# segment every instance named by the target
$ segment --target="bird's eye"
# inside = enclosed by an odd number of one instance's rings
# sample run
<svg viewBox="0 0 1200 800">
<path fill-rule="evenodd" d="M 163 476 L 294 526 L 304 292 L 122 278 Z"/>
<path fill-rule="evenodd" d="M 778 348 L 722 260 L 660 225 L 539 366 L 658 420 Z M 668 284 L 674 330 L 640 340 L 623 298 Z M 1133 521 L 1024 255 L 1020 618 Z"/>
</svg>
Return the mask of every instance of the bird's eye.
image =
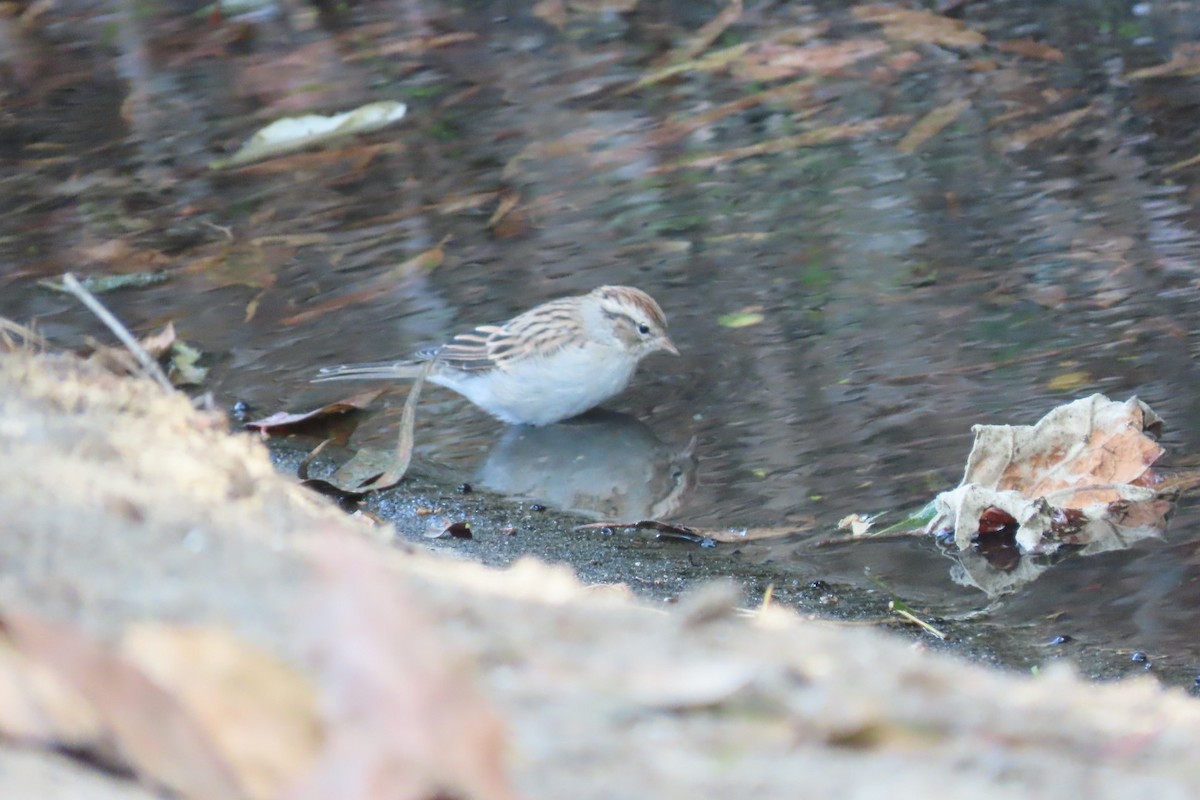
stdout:
<svg viewBox="0 0 1200 800">
<path fill-rule="evenodd" d="M 650 326 L 644 323 L 638 325 L 638 332 L 642 335 L 649 335 L 651 331 Z"/>
</svg>

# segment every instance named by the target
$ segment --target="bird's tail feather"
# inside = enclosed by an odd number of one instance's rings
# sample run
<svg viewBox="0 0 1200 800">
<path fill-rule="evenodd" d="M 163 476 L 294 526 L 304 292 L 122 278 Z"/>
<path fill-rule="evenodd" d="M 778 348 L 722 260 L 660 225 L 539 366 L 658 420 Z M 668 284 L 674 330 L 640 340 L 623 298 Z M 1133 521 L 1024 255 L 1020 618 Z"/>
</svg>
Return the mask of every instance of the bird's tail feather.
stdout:
<svg viewBox="0 0 1200 800">
<path fill-rule="evenodd" d="M 341 380 L 368 379 L 373 380 L 390 380 L 415 379 L 424 367 L 421 363 L 400 361 L 402 362 L 385 362 L 341 365 L 327 368 L 322 368 L 312 382 L 319 382 Z"/>
</svg>

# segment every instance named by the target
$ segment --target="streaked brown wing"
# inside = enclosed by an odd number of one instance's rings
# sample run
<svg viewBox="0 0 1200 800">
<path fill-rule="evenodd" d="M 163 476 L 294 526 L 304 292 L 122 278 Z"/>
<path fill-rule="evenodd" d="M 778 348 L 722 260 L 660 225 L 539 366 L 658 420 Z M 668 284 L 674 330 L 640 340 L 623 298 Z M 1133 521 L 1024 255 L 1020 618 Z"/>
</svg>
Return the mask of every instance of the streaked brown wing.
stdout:
<svg viewBox="0 0 1200 800">
<path fill-rule="evenodd" d="M 578 310 L 572 299 L 563 299 L 549 302 L 523 313 L 503 325 L 484 325 L 456 336 L 440 348 L 424 351 L 418 354 L 423 359 L 434 359 L 455 369 L 478 372 L 496 368 L 515 358 L 544 357 L 560 350 L 572 340 L 572 333 L 579 330 L 581 322 Z"/>
<path fill-rule="evenodd" d="M 458 335 L 442 346 L 421 351 L 416 355 L 423 360 L 435 360 L 455 369 L 466 371 L 485 371 L 495 368 L 497 364 L 492 352 L 492 340 L 503 335 L 503 326 L 484 325 Z"/>
</svg>

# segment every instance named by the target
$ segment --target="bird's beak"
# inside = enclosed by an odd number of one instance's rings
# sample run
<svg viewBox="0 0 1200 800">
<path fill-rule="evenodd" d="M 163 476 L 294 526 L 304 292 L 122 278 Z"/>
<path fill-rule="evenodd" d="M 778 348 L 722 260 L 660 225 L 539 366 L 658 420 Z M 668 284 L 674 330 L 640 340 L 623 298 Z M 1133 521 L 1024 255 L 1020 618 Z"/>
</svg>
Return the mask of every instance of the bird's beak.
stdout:
<svg viewBox="0 0 1200 800">
<path fill-rule="evenodd" d="M 659 349 L 667 352 L 678 357 L 680 354 L 673 342 L 666 336 L 662 336 L 659 342 Z"/>
</svg>

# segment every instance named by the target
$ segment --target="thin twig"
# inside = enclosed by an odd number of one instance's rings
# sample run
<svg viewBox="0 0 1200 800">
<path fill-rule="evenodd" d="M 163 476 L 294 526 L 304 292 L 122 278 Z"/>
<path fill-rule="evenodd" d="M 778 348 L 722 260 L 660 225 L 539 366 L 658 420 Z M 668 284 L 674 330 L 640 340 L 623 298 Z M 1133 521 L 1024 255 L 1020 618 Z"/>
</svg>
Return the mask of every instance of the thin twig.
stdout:
<svg viewBox="0 0 1200 800">
<path fill-rule="evenodd" d="M 174 388 L 157 362 L 138 342 L 123 324 L 109 311 L 69 272 L 63 275 L 63 286 L 75 296 L 95 315 L 103 322 L 134 356 L 148 375 L 167 391 L 173 392 Z"/>
<path fill-rule="evenodd" d="M 32 328 L 22 325 L 6 318 L 0 316 L 0 332 L 9 350 L 15 349 L 15 343 L 10 339 L 12 335 L 19 336 L 25 343 L 27 347 L 36 347 L 44 350 L 49 347 L 48 342 Z"/>
</svg>

